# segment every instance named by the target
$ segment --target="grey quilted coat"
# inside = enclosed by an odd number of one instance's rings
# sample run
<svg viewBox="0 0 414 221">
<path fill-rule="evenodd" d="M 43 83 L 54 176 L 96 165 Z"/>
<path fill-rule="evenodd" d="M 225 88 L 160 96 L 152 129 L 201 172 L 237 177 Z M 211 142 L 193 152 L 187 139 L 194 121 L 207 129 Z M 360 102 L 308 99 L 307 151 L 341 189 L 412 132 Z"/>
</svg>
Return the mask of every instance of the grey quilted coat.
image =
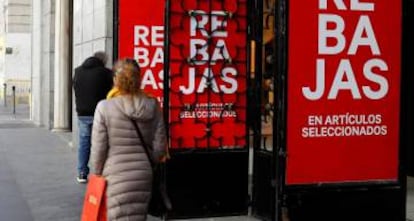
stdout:
<svg viewBox="0 0 414 221">
<path fill-rule="evenodd" d="M 152 169 L 142 144 L 130 119 L 134 119 L 137 123 L 144 137 L 146 143 L 154 147 L 153 158 L 156 162 L 166 151 L 166 142 L 165 129 L 161 111 L 156 100 L 143 94 L 133 97 L 124 95 L 99 102 L 95 111 L 92 135 L 91 160 L 93 173 L 104 176 L 107 181 L 107 199 L 108 221 L 139 221 L 146 220 L 148 206 L 151 195 L 152 173 Z"/>
</svg>

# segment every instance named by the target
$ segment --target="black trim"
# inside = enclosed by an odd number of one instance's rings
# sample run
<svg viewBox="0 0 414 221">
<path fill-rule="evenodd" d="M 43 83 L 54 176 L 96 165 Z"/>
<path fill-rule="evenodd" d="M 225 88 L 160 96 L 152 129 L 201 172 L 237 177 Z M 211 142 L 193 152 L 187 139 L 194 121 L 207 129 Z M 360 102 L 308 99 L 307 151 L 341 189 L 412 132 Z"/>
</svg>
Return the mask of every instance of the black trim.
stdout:
<svg viewBox="0 0 414 221">
<path fill-rule="evenodd" d="M 405 31 L 405 24 L 411 22 L 410 20 L 404 19 L 405 13 L 410 14 L 410 12 L 404 10 L 404 6 L 407 2 L 407 0 L 401 0 L 401 38 L 400 42 L 401 48 L 401 58 L 400 62 L 401 68 L 400 80 L 401 84 L 400 99 L 400 116 L 399 149 L 399 185 L 401 188 L 401 195 L 399 198 L 401 202 L 401 205 L 406 205 L 406 201 L 407 185 L 407 172 L 406 167 L 407 157 L 406 159 L 407 148 L 406 143 L 407 137 L 410 137 L 408 133 L 412 127 L 408 121 L 409 116 L 408 107 L 410 90 L 408 90 L 412 84 L 412 81 L 407 81 L 410 74 L 406 69 L 406 64 L 411 65 L 412 62 L 405 62 L 405 51 L 408 49 L 405 47 L 406 39 L 404 35 Z M 401 216 L 405 217 L 406 213 L 406 206 L 401 209 Z M 407 29 L 411 29 L 411 27 L 407 25 Z M 408 40 L 412 42 L 412 39 Z"/>
<path fill-rule="evenodd" d="M 169 12 L 170 8 L 170 0 L 165 0 L 164 7 L 164 49 L 163 74 L 163 116 L 166 134 L 169 143 L 169 85 L 169 76 L 170 68 L 169 66 L 170 50 L 169 32 L 170 22 Z M 167 192 L 169 187 L 168 182 L 168 166 L 164 164 L 161 168 L 161 180 L 167 184 Z M 167 213 L 165 217 L 166 218 L 171 214 Z M 170 146 L 168 143 L 168 147 Z"/>
<path fill-rule="evenodd" d="M 119 4 L 120 0 L 113 0 L 113 63 L 115 63 L 117 59 L 118 61 L 119 55 L 118 57 L 119 45 Z"/>
<path fill-rule="evenodd" d="M 246 148 L 228 149 L 211 149 L 213 148 L 207 149 L 209 148 L 201 149 L 192 148 L 190 149 L 173 149 L 173 151 L 170 151 L 170 154 L 173 155 L 183 155 L 202 154 L 207 154 L 226 153 L 244 153 L 249 151 L 246 151 Z"/>
<path fill-rule="evenodd" d="M 324 189 L 328 190 L 333 189 L 356 189 L 354 190 L 360 189 L 375 188 L 379 188 L 383 187 L 386 188 L 390 188 L 401 187 L 400 182 L 396 181 L 373 181 L 371 182 L 350 182 L 346 183 L 342 182 L 334 183 L 327 183 L 313 184 L 301 185 L 303 184 L 297 185 L 288 185 L 285 187 L 287 191 L 299 190 L 307 190 Z"/>
<path fill-rule="evenodd" d="M 275 44 L 277 60 L 276 61 L 276 69 L 277 67 L 275 86 L 277 95 L 276 112 L 277 118 L 274 118 L 273 125 L 276 125 L 275 131 L 276 131 L 273 142 L 276 144 L 276 151 L 274 151 L 274 157 L 277 159 L 274 167 L 277 178 L 276 178 L 278 185 L 275 194 L 276 203 L 275 214 L 274 213 L 275 220 L 282 220 L 282 207 L 286 206 L 285 184 L 286 170 L 286 152 L 287 116 L 287 92 L 288 88 L 287 80 L 288 72 L 287 68 L 288 60 L 288 15 L 288 0 L 278 0 L 276 10 L 276 20 L 275 24 L 276 40 Z"/>
<path fill-rule="evenodd" d="M 247 124 L 248 123 L 253 132 L 253 171 L 252 178 L 253 176 L 252 185 L 252 215 L 264 219 L 271 219 L 271 212 L 274 208 L 267 208 L 266 202 L 260 202 L 263 201 L 269 201 L 269 199 L 264 200 L 260 199 L 261 195 L 268 195 L 268 185 L 264 185 L 274 177 L 271 174 L 271 168 L 265 168 L 268 164 L 265 163 L 263 158 L 267 156 L 262 157 L 260 149 L 261 145 L 261 122 L 262 90 L 262 67 L 263 27 L 263 1 L 259 0 L 251 1 L 248 21 L 250 29 L 251 40 L 255 42 L 255 51 L 248 54 L 255 53 L 255 61 L 249 59 L 249 63 L 254 62 L 254 72 L 252 73 L 249 67 L 249 76 L 250 84 L 248 84 L 248 110 L 250 110 Z M 273 158 L 269 161 L 273 162 Z M 270 202 L 273 198 L 271 196 Z M 253 79 L 251 75 L 254 75 Z"/>
<path fill-rule="evenodd" d="M 250 1 L 251 12 L 249 15 L 248 19 L 251 26 L 251 39 L 255 42 L 254 61 L 254 68 L 253 72 L 249 71 L 254 77 L 250 77 L 248 110 L 251 111 L 249 116 L 248 123 L 253 132 L 253 171 L 252 204 L 252 215 L 263 220 L 274 220 L 274 212 L 275 200 L 274 196 L 275 186 L 275 173 L 274 169 L 275 159 L 272 154 L 275 150 L 264 150 L 262 144 L 262 118 L 264 105 L 263 92 L 263 47 L 264 18 L 265 16 L 264 8 L 265 4 L 269 4 L 270 0 L 256 0 L 251 2 Z M 267 16 L 271 16 L 269 12 L 267 12 Z"/>
<path fill-rule="evenodd" d="M 263 1 L 259 0 L 256 0 L 256 13 L 254 14 L 257 18 L 251 18 L 256 24 L 251 27 L 254 27 L 253 30 L 256 51 L 255 52 L 255 74 L 254 85 L 252 85 L 253 94 L 252 95 L 252 100 L 254 108 L 253 116 L 254 120 L 253 128 L 254 132 L 254 146 L 255 150 L 260 149 L 261 143 L 261 137 L 262 133 L 261 128 L 261 107 L 263 102 L 262 97 L 262 90 L 263 70 L 262 65 L 263 67 L 262 61 L 263 51 L 262 46 L 263 48 Z"/>
<path fill-rule="evenodd" d="M 414 11 L 414 0 L 403 0 L 403 17 L 402 62 L 402 73 L 403 73 L 401 81 L 401 100 L 402 104 L 401 109 L 401 121 L 406 125 L 402 125 L 401 130 L 401 148 L 404 149 L 400 156 L 402 161 L 402 165 L 404 165 L 403 171 L 409 175 L 414 177 L 414 138 L 413 134 L 414 128 L 414 119 L 413 115 L 414 111 L 414 101 L 411 88 L 414 88 L 414 66 L 413 62 L 414 58 L 414 41 L 413 43 L 414 36 L 413 21 L 414 17 L 412 12 Z"/>
<path fill-rule="evenodd" d="M 246 6 L 247 6 L 246 10 L 247 18 L 246 24 L 248 33 L 247 32 L 245 36 L 246 38 L 246 59 L 245 59 L 247 63 L 246 66 L 246 80 L 245 78 L 246 84 L 246 103 L 245 124 L 245 133 L 246 143 L 245 147 L 241 147 L 247 149 L 248 160 L 249 158 L 250 160 L 250 151 L 249 151 L 251 147 L 250 140 L 250 130 L 249 117 L 251 113 L 251 111 L 248 107 L 249 102 L 250 98 L 249 93 L 250 92 L 249 88 L 251 88 L 250 82 L 251 70 L 251 56 L 252 50 L 251 52 L 252 27 L 251 22 L 250 24 L 252 13 L 251 14 L 252 8 L 252 4 L 253 0 L 247 0 Z M 251 196 L 249 196 L 249 201 L 251 201 Z M 248 182 L 248 189 L 250 186 Z M 249 192 L 251 190 L 250 189 L 247 191 Z M 248 161 L 248 165 L 250 164 Z"/>
<path fill-rule="evenodd" d="M 169 120 L 170 122 L 169 115 L 169 86 L 170 80 L 169 75 L 170 69 L 169 65 L 170 55 L 170 42 L 169 38 L 170 26 L 170 13 L 169 15 L 170 7 L 170 0 L 165 0 L 164 21 L 164 59 L 163 63 L 164 63 L 163 71 L 164 76 L 163 77 L 164 81 L 163 88 L 163 114 L 166 127 L 167 140 L 168 138 L 169 140 Z"/>
</svg>

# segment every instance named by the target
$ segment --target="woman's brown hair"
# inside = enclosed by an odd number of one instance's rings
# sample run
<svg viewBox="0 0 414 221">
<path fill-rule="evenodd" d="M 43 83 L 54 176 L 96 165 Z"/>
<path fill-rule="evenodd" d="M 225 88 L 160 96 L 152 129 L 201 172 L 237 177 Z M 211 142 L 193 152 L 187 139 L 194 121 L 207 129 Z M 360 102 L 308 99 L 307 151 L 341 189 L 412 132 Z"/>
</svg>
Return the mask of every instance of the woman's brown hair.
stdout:
<svg viewBox="0 0 414 221">
<path fill-rule="evenodd" d="M 138 64 L 135 60 L 131 59 L 122 59 L 117 62 L 114 67 L 114 85 L 117 87 L 121 94 L 130 94 L 135 95 L 141 93 L 140 84 L 141 80 L 140 71 L 141 73 L 140 68 Z"/>
</svg>

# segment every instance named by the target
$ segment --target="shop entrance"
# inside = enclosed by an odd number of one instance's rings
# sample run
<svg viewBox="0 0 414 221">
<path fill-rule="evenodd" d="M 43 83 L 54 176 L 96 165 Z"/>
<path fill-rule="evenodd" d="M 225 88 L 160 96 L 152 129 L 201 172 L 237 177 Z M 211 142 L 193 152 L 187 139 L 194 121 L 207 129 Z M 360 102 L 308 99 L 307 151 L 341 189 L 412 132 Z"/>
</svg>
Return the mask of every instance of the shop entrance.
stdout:
<svg viewBox="0 0 414 221">
<path fill-rule="evenodd" d="M 169 216 L 182 218 L 239 215 L 247 215 L 250 202 L 249 189 L 249 153 L 251 138 L 250 116 L 252 114 L 248 107 L 253 103 L 249 94 L 252 89 L 249 72 L 249 19 L 252 2 L 244 0 L 221 1 L 217 0 L 203 1 L 183 0 L 179 1 L 167 1 L 165 29 L 165 61 L 164 76 L 169 85 L 164 98 L 164 103 L 168 120 L 171 158 L 166 168 L 166 180 L 175 207 Z"/>
<path fill-rule="evenodd" d="M 140 64 L 143 76 L 142 88 L 156 97 L 163 106 L 168 134 L 171 159 L 167 163 L 164 176 L 174 209 L 168 213 L 168 218 L 212 217 L 216 216 L 251 215 L 263 220 L 289 220 L 293 221 L 312 220 L 403 220 L 404 212 L 405 178 L 400 164 L 399 119 L 398 111 L 390 112 L 382 107 L 399 107 L 400 89 L 399 43 L 400 5 L 388 2 L 361 2 L 348 5 L 336 0 L 327 5 L 326 1 L 274 0 L 168 0 L 136 1 L 118 0 L 116 21 L 118 57 L 134 57 Z M 355 29 L 343 33 L 333 28 L 340 27 L 342 21 Z M 346 50 L 334 43 L 345 41 L 350 46 Z M 380 50 L 384 58 L 371 57 Z M 375 32 L 395 35 L 378 35 L 378 41 L 374 36 Z M 358 211 L 359 218 L 348 211 Z M 358 38 L 352 45 L 352 38 Z M 339 14 L 332 17 L 329 13 Z M 380 20 L 387 17 L 387 22 Z"/>
<path fill-rule="evenodd" d="M 256 12 L 253 17 L 252 28 L 252 58 L 251 79 L 254 92 L 252 93 L 254 104 L 252 104 L 252 127 L 253 131 L 252 136 L 253 159 L 252 200 L 252 214 L 257 217 L 269 220 L 273 219 L 279 215 L 279 207 L 276 203 L 281 185 L 281 181 L 278 177 L 278 162 L 283 161 L 280 159 L 277 142 L 277 116 L 275 107 L 277 83 L 277 77 L 276 34 L 276 0 L 256 1 Z"/>
<path fill-rule="evenodd" d="M 276 177 L 276 167 L 277 150 L 273 148 L 276 138 L 273 133 L 275 126 L 275 73 L 276 68 L 275 43 L 275 1 L 231 0 L 220 0 L 198 1 L 189 0 L 171 1 L 158 0 L 148 1 L 138 1 L 119 0 L 114 4 L 117 6 L 115 28 L 118 34 L 115 38 L 115 50 L 118 58 L 133 57 L 139 62 L 143 73 L 142 89 L 156 97 L 163 106 L 168 128 L 169 144 L 171 157 L 165 169 L 165 177 L 174 209 L 168 213 L 168 218 L 208 217 L 215 216 L 246 215 L 250 214 L 263 219 L 273 220 L 277 206 L 275 198 L 278 181 Z"/>
<path fill-rule="evenodd" d="M 168 120 L 171 158 L 166 169 L 166 179 L 175 208 L 169 215 L 177 218 L 240 215 L 251 214 L 258 217 L 271 220 L 278 211 L 275 198 L 279 180 L 276 177 L 276 168 L 277 150 L 273 148 L 276 138 L 273 134 L 276 116 L 274 112 L 275 64 L 275 1 L 222 0 L 200 1 L 181 0 L 183 1 L 167 1 L 165 27 L 165 47 L 164 74 L 164 89 L 164 108 L 169 111 L 165 115 Z"/>
</svg>

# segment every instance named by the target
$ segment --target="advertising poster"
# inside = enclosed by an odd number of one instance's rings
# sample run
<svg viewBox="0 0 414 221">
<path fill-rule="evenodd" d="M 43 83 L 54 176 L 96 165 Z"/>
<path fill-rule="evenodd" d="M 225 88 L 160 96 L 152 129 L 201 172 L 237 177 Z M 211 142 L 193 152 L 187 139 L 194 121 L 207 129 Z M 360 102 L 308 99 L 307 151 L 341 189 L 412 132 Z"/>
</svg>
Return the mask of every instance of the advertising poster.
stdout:
<svg viewBox="0 0 414 221">
<path fill-rule="evenodd" d="M 163 104 L 163 65 L 164 53 L 163 49 L 164 41 L 164 10 L 165 0 L 140 1 L 134 0 L 118 0 L 119 14 L 118 44 L 119 48 L 118 54 L 118 58 L 132 58 L 136 59 L 141 68 L 142 79 L 141 88 L 149 94 L 157 98 L 161 105 Z"/>
<path fill-rule="evenodd" d="M 221 148 L 225 149 L 242 148 L 246 146 L 246 102 L 247 62 L 247 0 L 217 0 L 203 1 L 184 0 L 180 1 L 172 1 L 170 15 L 170 124 L 171 148 Z"/>
<path fill-rule="evenodd" d="M 291 185 L 356 182 L 398 181 L 399 152 L 401 49 L 401 1 L 349 0 L 325 0 L 311 1 L 289 0 L 288 81 L 287 158 L 287 167 L 286 184 Z"/>
</svg>

